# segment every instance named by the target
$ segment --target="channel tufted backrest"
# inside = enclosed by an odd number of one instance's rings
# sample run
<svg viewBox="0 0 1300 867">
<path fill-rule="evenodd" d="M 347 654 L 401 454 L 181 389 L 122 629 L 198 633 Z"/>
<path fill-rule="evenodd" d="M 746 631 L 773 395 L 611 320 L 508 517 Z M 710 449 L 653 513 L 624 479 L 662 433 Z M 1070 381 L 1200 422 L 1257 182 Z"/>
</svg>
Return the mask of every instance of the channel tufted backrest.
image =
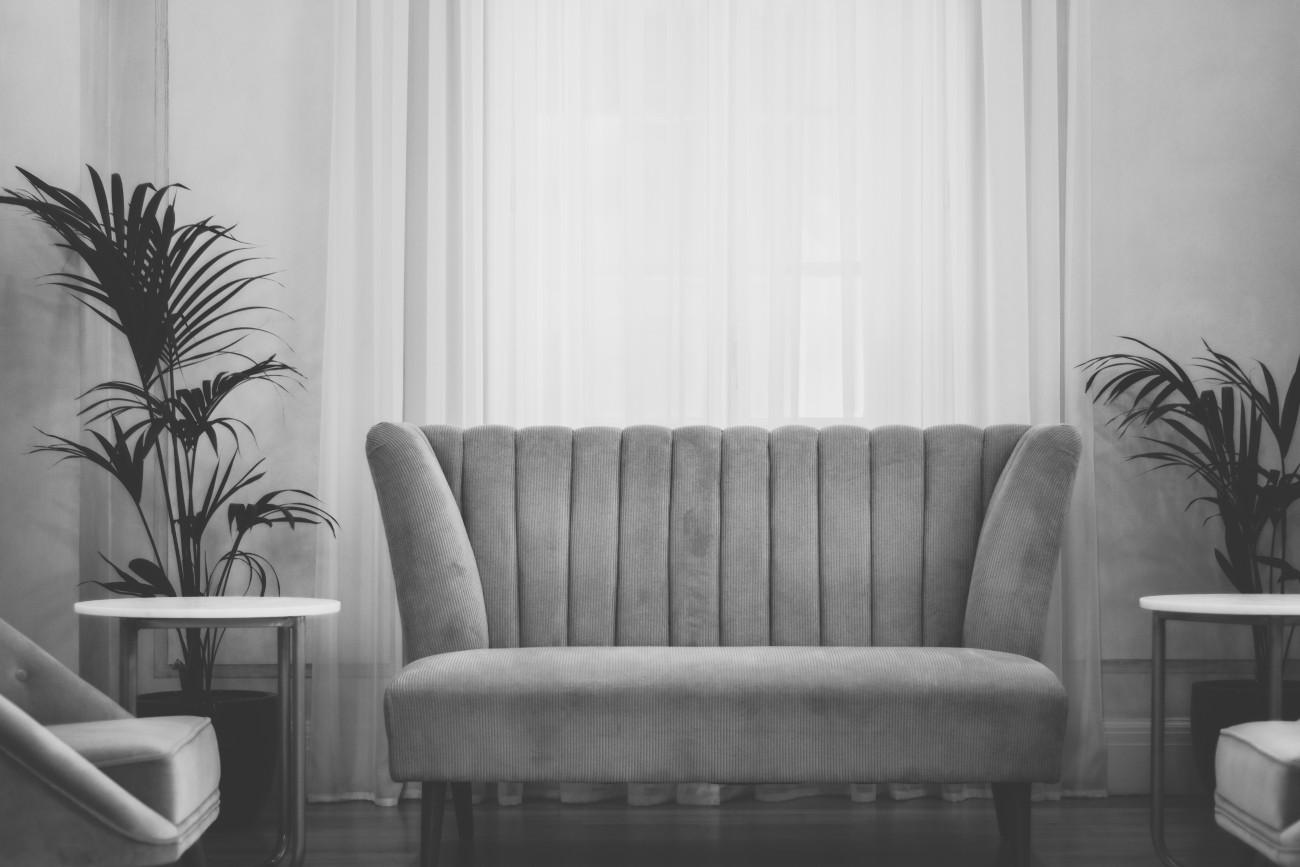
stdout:
<svg viewBox="0 0 1300 867">
<path fill-rule="evenodd" d="M 563 645 L 960 645 L 984 514 L 1005 467 L 1028 427 L 1007 424 L 983 429 L 968 426 L 783 428 L 582 428 L 422 427 L 461 514 L 481 582 L 488 641 L 492 647 Z"/>
</svg>

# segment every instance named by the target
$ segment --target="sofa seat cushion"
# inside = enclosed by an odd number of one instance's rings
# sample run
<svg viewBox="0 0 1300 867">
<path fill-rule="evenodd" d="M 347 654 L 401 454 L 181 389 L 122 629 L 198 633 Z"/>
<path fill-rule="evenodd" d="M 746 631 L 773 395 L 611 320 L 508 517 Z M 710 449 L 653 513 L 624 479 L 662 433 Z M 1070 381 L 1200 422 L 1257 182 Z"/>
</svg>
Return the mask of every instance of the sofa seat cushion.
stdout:
<svg viewBox="0 0 1300 867">
<path fill-rule="evenodd" d="M 189 716 L 171 716 L 52 725 L 49 730 L 135 797 L 167 819 L 181 827 L 213 811 L 217 802 L 220 767 L 214 730 L 208 718 Z"/>
<path fill-rule="evenodd" d="M 843 647 L 762 647 L 562 647 L 468 650 L 430 656 L 408 665 L 392 682 L 385 697 L 391 773 L 396 780 L 475 780 L 629 782 L 876 782 L 1049 781 L 1058 778 L 1067 696 L 1055 675 L 1037 661 L 1003 652 L 953 648 Z"/>
<path fill-rule="evenodd" d="M 1224 729 L 1220 734 L 1216 754 L 1216 820 L 1219 825 L 1251 845 L 1279 864 L 1300 865 L 1300 723 L 1288 721 L 1267 721 L 1242 724 Z"/>
</svg>

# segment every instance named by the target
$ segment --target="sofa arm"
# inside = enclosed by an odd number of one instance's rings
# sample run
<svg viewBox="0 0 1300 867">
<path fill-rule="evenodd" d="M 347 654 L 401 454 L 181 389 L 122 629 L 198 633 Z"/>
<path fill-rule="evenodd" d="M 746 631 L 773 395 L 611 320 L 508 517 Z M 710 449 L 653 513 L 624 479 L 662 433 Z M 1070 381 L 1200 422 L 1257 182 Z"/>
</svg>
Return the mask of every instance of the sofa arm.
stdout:
<svg viewBox="0 0 1300 867">
<path fill-rule="evenodd" d="M 979 538 L 964 619 L 963 643 L 966 647 L 1010 652 L 1037 659 L 1042 651 L 1043 633 L 1058 557 L 1061 533 L 1082 446 L 1077 430 L 1067 425 L 1033 427 L 1027 430 L 1011 454 L 990 499 Z"/>
<path fill-rule="evenodd" d="M 423 433 L 412 424 L 379 423 L 368 432 L 366 450 L 389 547 L 402 626 L 405 659 L 409 661 L 442 652 L 487 647 L 489 642 L 485 604 L 477 564 L 461 515 L 438 460 Z"/>
</svg>

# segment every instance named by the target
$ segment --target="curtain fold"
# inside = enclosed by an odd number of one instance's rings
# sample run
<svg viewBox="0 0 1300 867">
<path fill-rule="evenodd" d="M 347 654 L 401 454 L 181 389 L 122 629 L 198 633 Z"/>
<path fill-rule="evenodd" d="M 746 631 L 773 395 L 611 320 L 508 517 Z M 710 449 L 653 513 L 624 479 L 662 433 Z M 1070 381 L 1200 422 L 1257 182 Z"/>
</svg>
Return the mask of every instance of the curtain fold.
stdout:
<svg viewBox="0 0 1300 867">
<path fill-rule="evenodd" d="M 365 431 L 378 420 L 402 417 L 406 186 L 407 4 L 394 2 L 370 4 L 335 4 L 333 87 L 324 326 L 322 353 L 319 492 L 343 528 L 338 539 L 319 533 L 314 594 L 341 600 L 344 613 L 312 625 L 309 654 L 312 670 L 308 688 L 310 716 L 309 793 L 313 800 L 371 799 L 377 803 L 395 804 L 401 788 L 389 778 L 382 706 L 383 688 L 401 664 L 401 633 L 385 539 L 364 454 Z"/>
<path fill-rule="evenodd" d="M 1086 341 L 1086 281 L 1072 252 L 1076 102 L 1066 85 L 1077 39 L 1065 4 L 1003 0 L 858 3 L 847 0 L 443 0 L 405 5 L 338 1 L 322 447 L 322 494 L 351 532 L 339 544 L 323 543 L 316 592 L 342 597 L 348 609 L 313 659 L 331 659 L 313 677 L 313 793 L 392 799 L 383 761 L 382 686 L 400 660 L 386 551 L 361 447 L 365 427 L 380 419 L 467 424 L 748 424 L 1073 422 L 1090 431 L 1073 365 Z M 1104 793 L 1091 460 L 1085 461 L 1068 532 L 1046 657 L 1068 686 L 1072 701 L 1064 793 Z M 552 787 L 544 791 L 569 802 L 624 796 L 632 803 L 719 803 L 740 789 L 704 783 L 690 786 Z M 828 789 L 762 786 L 755 796 L 776 800 Z M 493 795 L 504 804 L 521 798 L 521 787 L 502 782 Z M 932 787 L 889 787 L 894 798 L 934 792 Z M 834 788 L 869 801 L 876 786 Z M 943 797 L 962 798 L 979 787 L 944 787 Z"/>
<path fill-rule="evenodd" d="M 1054 600 L 1052 642 L 1049 648 L 1071 698 L 1063 770 L 1063 789 L 1070 794 L 1093 797 L 1106 795 L 1107 773 L 1101 674 L 1100 591 L 1094 451 L 1093 406 L 1082 389 L 1076 366 L 1093 353 L 1089 229 L 1091 221 L 1089 130 L 1091 105 L 1087 82 L 1091 82 L 1089 16 L 1082 4 L 1068 4 L 1068 56 L 1057 59 L 1065 67 L 1063 153 L 1058 167 L 1062 200 L 1055 226 L 1060 234 L 1061 292 L 1061 419 L 1077 427 L 1083 441 L 1080 465 L 1063 543 L 1061 585 Z"/>
</svg>

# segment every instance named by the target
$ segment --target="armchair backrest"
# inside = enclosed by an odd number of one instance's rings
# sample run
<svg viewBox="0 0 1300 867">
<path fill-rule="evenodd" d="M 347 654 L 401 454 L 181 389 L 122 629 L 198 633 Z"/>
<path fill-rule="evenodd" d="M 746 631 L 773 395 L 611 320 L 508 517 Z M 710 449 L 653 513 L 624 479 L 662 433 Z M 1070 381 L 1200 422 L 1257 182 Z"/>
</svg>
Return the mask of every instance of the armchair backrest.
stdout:
<svg viewBox="0 0 1300 867">
<path fill-rule="evenodd" d="M 42 648 L 4 621 L 0 619 L 0 694 L 43 725 L 123 718 L 130 715 L 110 698 L 84 681 Z"/>
</svg>

